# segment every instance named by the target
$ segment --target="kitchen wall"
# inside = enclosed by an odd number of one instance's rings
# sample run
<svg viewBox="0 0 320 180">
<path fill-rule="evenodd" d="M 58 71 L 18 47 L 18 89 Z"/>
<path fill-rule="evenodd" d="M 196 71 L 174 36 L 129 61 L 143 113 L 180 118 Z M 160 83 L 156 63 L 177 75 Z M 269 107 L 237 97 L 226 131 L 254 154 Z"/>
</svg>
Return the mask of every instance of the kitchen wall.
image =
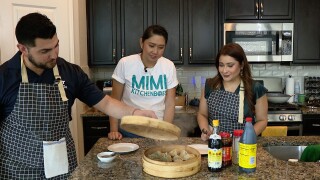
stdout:
<svg viewBox="0 0 320 180">
<path fill-rule="evenodd" d="M 283 79 L 283 87 L 285 87 L 285 79 L 291 74 L 295 80 L 299 80 L 301 83 L 301 89 L 304 90 L 303 81 L 304 76 L 319 76 L 320 65 L 318 66 L 311 66 L 281 65 L 278 63 L 262 63 L 260 64 L 251 64 L 252 73 L 254 77 L 279 77 Z M 184 92 L 188 92 L 190 100 L 195 97 L 199 98 L 201 94 L 201 90 L 204 86 L 205 80 L 206 78 L 215 76 L 217 72 L 215 67 L 213 64 L 205 67 L 184 67 L 176 66 L 177 70 L 177 74 L 179 82 L 183 85 Z M 101 68 L 90 68 L 91 77 L 93 81 L 111 78 L 112 72 L 113 74 L 114 67 L 110 68 L 105 68 L 99 67 Z"/>
</svg>

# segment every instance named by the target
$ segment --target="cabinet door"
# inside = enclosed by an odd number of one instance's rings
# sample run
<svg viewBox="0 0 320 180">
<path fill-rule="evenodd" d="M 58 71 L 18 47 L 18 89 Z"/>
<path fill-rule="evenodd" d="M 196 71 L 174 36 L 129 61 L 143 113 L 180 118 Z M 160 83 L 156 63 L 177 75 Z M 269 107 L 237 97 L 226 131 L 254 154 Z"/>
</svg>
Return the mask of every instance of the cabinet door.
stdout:
<svg viewBox="0 0 320 180">
<path fill-rule="evenodd" d="M 120 34 L 120 41 L 118 49 L 118 57 L 121 58 L 130 55 L 138 53 L 141 51 L 139 41 L 144 31 L 148 25 L 148 15 L 147 10 L 148 0 L 121 0 L 121 12 L 119 21 L 118 19 L 119 24 Z"/>
<path fill-rule="evenodd" d="M 228 20 L 253 19 L 258 19 L 259 13 L 259 4 L 258 0 L 223 0 L 224 14 L 224 19 Z"/>
<path fill-rule="evenodd" d="M 201 63 L 215 63 L 215 57 L 218 50 L 218 0 L 188 0 L 188 24 L 189 28 L 188 39 L 188 51 L 189 49 L 188 58 L 190 64 Z"/>
<path fill-rule="evenodd" d="M 293 0 L 240 0 L 242 1 L 236 0 L 225 0 L 223 1 L 224 5 L 224 15 L 226 20 L 255 20 L 262 19 L 260 20 L 267 19 L 265 20 L 272 19 L 279 19 L 288 20 L 292 19 L 293 4 Z"/>
<path fill-rule="evenodd" d="M 260 0 L 259 13 L 259 18 L 262 19 L 281 19 L 285 20 L 285 19 L 289 20 L 292 19 L 293 4 L 293 0 Z"/>
<path fill-rule="evenodd" d="M 315 63 L 320 64 L 320 32 L 319 34 L 320 22 L 319 14 L 320 6 L 320 0 L 308 0 L 308 4 L 303 0 L 295 0 L 295 20 L 294 43 L 294 63 Z"/>
<path fill-rule="evenodd" d="M 96 65 L 105 65 L 116 64 L 116 58 L 117 60 L 116 53 L 116 30 L 117 32 L 116 25 L 116 0 L 87 0 L 87 6 L 88 26 L 89 24 L 88 33 L 88 48 L 89 50 L 88 55 L 89 65 L 93 66 Z"/>
<path fill-rule="evenodd" d="M 165 27 L 168 32 L 168 42 L 165 51 L 164 56 L 172 61 L 176 64 L 183 64 L 183 35 L 184 31 L 183 26 L 183 0 L 153 0 L 152 17 L 153 18 L 152 23 L 161 25 Z"/>
</svg>

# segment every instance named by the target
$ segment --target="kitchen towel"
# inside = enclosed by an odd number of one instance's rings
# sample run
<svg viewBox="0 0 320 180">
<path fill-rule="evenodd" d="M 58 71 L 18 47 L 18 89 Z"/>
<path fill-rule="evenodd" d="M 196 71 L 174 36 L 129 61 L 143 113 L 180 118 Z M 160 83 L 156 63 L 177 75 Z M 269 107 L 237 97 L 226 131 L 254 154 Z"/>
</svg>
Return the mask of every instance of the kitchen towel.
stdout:
<svg viewBox="0 0 320 180">
<path fill-rule="evenodd" d="M 292 103 L 294 99 L 293 94 L 294 96 L 294 78 L 291 77 L 291 76 L 287 78 L 286 81 L 286 94 L 291 95 L 293 96 L 289 98 L 288 102 L 291 102 Z"/>
<path fill-rule="evenodd" d="M 267 126 L 265 130 L 262 132 L 261 136 L 265 137 L 266 136 L 287 136 L 287 131 L 288 127 L 286 126 Z"/>
</svg>

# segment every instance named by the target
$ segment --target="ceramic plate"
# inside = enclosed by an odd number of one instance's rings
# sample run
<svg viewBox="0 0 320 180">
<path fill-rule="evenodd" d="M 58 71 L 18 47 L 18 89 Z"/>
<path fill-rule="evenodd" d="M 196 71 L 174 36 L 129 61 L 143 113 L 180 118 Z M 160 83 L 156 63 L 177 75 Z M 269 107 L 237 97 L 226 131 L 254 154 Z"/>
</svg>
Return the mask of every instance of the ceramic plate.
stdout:
<svg viewBox="0 0 320 180">
<path fill-rule="evenodd" d="M 113 144 L 109 146 L 108 145 L 108 150 L 111 151 L 118 153 L 126 153 L 134 151 L 140 148 L 139 147 L 137 144 L 129 143 L 116 143 L 118 144 Z"/>
<path fill-rule="evenodd" d="M 189 146 L 197 150 L 198 150 L 201 155 L 207 155 L 208 153 L 208 145 L 206 144 L 190 144 L 192 145 L 187 145 Z"/>
<path fill-rule="evenodd" d="M 177 110 L 179 110 L 183 109 L 184 106 L 175 106 L 176 111 Z"/>
</svg>

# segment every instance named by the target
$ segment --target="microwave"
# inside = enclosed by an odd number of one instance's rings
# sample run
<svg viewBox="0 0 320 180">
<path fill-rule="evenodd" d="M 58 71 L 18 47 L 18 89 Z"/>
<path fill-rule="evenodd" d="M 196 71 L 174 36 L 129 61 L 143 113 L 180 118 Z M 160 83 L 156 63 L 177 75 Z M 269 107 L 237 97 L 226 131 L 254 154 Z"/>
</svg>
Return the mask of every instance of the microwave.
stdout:
<svg viewBox="0 0 320 180">
<path fill-rule="evenodd" d="M 293 35 L 294 23 L 224 23 L 224 35 L 223 39 L 224 45 L 230 43 L 236 43 L 240 45 L 243 49 L 246 55 L 249 62 L 289 62 L 293 61 Z"/>
</svg>

